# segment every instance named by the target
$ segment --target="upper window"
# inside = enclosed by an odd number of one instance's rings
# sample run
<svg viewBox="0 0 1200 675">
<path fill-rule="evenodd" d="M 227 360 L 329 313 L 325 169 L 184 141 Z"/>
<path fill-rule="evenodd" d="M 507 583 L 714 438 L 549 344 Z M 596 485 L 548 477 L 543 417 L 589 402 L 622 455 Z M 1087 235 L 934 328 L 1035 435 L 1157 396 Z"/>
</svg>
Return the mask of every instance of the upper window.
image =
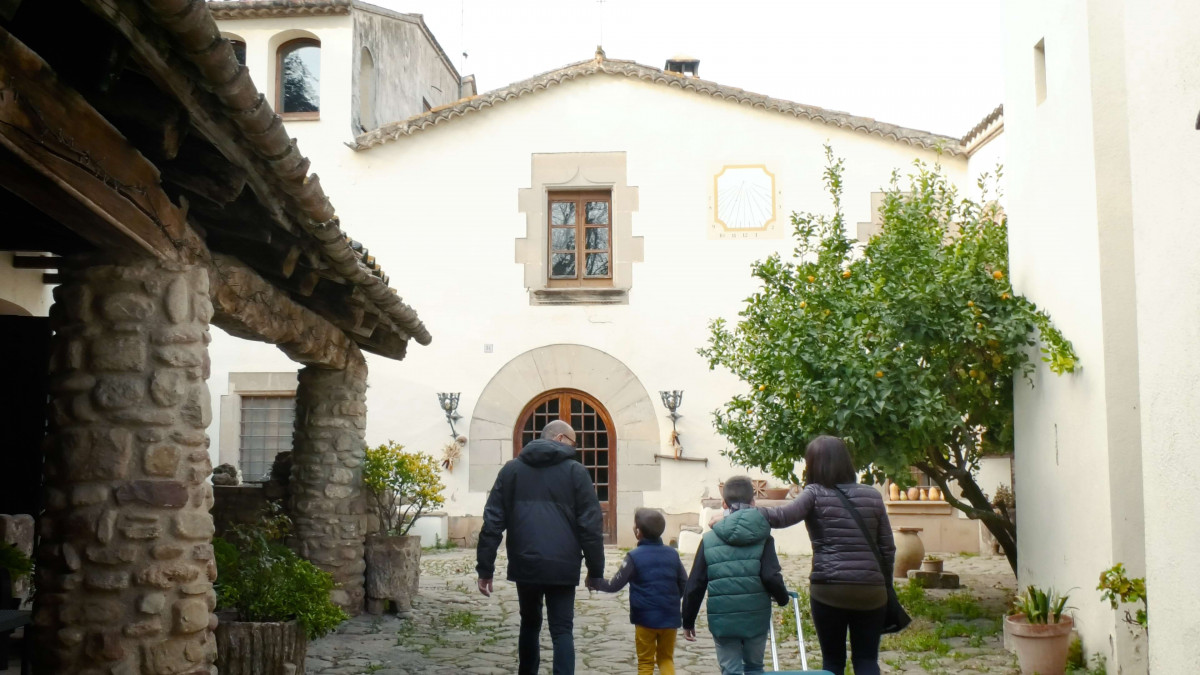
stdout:
<svg viewBox="0 0 1200 675">
<path fill-rule="evenodd" d="M 549 196 L 549 278 L 551 286 L 594 285 L 610 285 L 612 280 L 611 219 L 611 192 L 590 191 L 586 192 L 551 192 Z"/>
<path fill-rule="evenodd" d="M 283 117 L 293 119 L 318 119 L 320 106 L 320 42 L 311 38 L 299 38 L 285 43 L 279 47 L 276 68 L 276 109 Z"/>
<path fill-rule="evenodd" d="M 237 62 L 241 65 L 246 65 L 246 44 L 244 41 L 237 39 L 230 39 L 230 43 L 235 55 Z"/>
<path fill-rule="evenodd" d="M 363 47 L 360 54 L 360 68 L 358 85 L 359 89 L 360 125 L 363 131 L 374 129 L 376 125 L 374 112 L 375 86 L 375 67 L 372 55 L 367 47 Z"/>
<path fill-rule="evenodd" d="M 242 395 L 241 402 L 240 455 L 239 464 L 244 480 L 250 482 L 267 480 L 276 455 L 281 451 L 291 451 L 294 426 L 295 397 L 291 395 L 281 396 L 254 396 Z"/>
</svg>

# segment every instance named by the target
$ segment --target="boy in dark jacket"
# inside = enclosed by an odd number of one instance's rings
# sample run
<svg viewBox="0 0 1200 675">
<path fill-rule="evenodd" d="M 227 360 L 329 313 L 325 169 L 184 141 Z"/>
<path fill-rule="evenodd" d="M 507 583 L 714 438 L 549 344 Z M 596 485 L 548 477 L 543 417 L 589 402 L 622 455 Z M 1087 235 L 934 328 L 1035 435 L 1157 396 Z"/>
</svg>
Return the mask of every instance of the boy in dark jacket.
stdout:
<svg viewBox="0 0 1200 675">
<path fill-rule="evenodd" d="M 708 591 L 707 605 L 709 629 L 713 636 L 722 675 L 763 672 L 764 654 L 771 616 L 771 599 L 783 607 L 789 600 L 767 520 L 754 506 L 753 483 L 749 477 L 737 476 L 726 481 L 723 488 L 723 506 L 730 513 L 702 537 L 686 587 L 682 611 L 682 621 L 685 639 L 693 641 L 700 602 Z"/>
<path fill-rule="evenodd" d="M 666 525 L 663 513 L 653 509 L 640 508 L 635 511 L 635 535 L 638 541 L 637 547 L 628 553 L 614 578 L 610 582 L 602 578 L 588 580 L 589 589 L 614 593 L 630 583 L 630 620 L 635 626 L 636 649 L 639 675 L 653 675 L 656 662 L 661 675 L 675 675 L 673 656 L 677 630 L 681 625 L 680 604 L 687 578 L 677 550 L 663 545 L 661 537 Z"/>
<path fill-rule="evenodd" d="M 581 558 L 585 559 L 589 577 L 603 577 L 604 568 L 602 511 L 588 471 L 575 458 L 576 433 L 566 422 L 555 420 L 546 425 L 538 439 L 525 444 L 518 457 L 502 466 L 488 498 L 477 548 L 478 589 L 484 596 L 491 596 L 497 549 L 505 532 L 508 557 L 507 578 L 516 584 L 521 622 L 518 643 L 518 674 L 537 675 L 540 661 L 540 640 L 544 602 L 553 646 L 553 674 L 573 675 L 575 666 L 573 634 L 574 595 L 580 579 Z"/>
</svg>

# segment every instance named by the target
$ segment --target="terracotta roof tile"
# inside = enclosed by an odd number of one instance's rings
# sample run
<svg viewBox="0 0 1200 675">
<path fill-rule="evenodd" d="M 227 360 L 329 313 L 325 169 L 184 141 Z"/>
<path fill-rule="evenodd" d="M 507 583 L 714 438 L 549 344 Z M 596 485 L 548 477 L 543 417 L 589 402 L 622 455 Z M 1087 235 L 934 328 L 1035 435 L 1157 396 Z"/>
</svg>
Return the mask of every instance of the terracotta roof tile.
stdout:
<svg viewBox="0 0 1200 675">
<path fill-rule="evenodd" d="M 697 78 L 688 77 L 630 61 L 605 59 L 601 50 L 595 59 L 576 63 L 488 92 L 463 99 L 448 105 L 363 133 L 357 137 L 351 147 L 357 150 L 364 150 L 399 139 L 474 112 L 478 112 L 505 102 L 540 92 L 572 80 L 601 75 L 632 78 L 730 101 L 884 138 L 926 149 L 940 148 L 952 156 L 964 153 L 958 138 L 912 129 L 863 117 L 771 97 Z"/>
</svg>

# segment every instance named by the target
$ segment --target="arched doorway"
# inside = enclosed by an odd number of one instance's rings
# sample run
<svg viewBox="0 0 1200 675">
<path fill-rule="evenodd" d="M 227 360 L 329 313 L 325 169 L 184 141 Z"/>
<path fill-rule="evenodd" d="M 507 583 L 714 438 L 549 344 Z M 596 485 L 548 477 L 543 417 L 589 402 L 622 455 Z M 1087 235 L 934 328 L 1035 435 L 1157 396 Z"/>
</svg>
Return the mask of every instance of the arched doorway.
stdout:
<svg viewBox="0 0 1200 675">
<path fill-rule="evenodd" d="M 555 389 L 539 395 L 527 404 L 518 419 L 513 438 L 514 456 L 520 453 L 525 444 L 539 437 L 542 428 L 554 419 L 568 422 L 576 432 L 577 458 L 588 471 L 596 490 L 604 517 L 604 538 L 606 544 L 616 544 L 616 499 L 617 495 L 616 474 L 616 450 L 617 444 L 614 425 L 608 412 L 597 400 L 584 392 L 572 389 Z"/>
</svg>

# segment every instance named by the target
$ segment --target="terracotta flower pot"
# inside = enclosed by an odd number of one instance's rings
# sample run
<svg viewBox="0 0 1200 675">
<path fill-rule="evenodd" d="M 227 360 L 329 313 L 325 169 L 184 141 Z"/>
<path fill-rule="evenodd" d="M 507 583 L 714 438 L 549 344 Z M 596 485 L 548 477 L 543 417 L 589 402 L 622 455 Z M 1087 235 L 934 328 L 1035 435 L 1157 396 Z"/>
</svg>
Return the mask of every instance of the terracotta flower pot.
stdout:
<svg viewBox="0 0 1200 675">
<path fill-rule="evenodd" d="M 906 579 L 908 571 L 918 569 L 921 565 L 925 555 L 925 550 L 922 542 L 918 534 L 923 528 L 902 527 L 897 529 L 895 539 L 896 551 L 893 574 L 895 578 Z"/>
<path fill-rule="evenodd" d="M 944 561 L 940 559 L 933 559 L 925 558 L 921 564 L 921 570 L 925 572 L 939 574 L 943 573 Z"/>
<path fill-rule="evenodd" d="M 1069 616 L 1062 616 L 1059 623 L 1043 624 L 1031 624 L 1027 622 L 1024 613 L 1005 617 L 1006 628 L 1017 654 L 1022 675 L 1062 675 L 1065 671 L 1071 631 L 1073 627 L 1073 619 Z"/>
<path fill-rule="evenodd" d="M 790 491 L 790 487 L 784 487 L 782 488 L 765 488 L 763 491 L 763 498 L 770 500 L 782 500 L 786 499 Z"/>
</svg>

